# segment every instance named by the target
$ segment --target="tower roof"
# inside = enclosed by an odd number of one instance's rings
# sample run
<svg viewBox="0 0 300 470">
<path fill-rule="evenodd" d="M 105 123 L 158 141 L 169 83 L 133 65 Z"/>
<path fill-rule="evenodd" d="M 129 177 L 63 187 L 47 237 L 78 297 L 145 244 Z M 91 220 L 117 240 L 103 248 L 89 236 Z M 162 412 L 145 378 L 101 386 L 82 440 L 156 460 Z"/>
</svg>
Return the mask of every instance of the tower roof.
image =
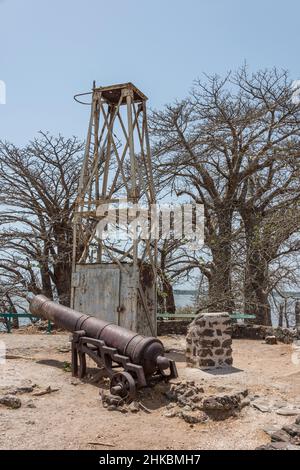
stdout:
<svg viewBox="0 0 300 470">
<path fill-rule="evenodd" d="M 147 97 L 136 87 L 130 82 L 126 83 L 102 87 L 96 87 L 93 92 L 101 92 L 101 96 L 108 102 L 113 104 L 117 104 L 119 102 L 122 90 L 127 89 L 132 90 L 133 94 L 133 102 L 139 102 L 146 101 Z M 125 96 L 121 103 L 122 104 L 126 104 L 126 98 Z"/>
</svg>

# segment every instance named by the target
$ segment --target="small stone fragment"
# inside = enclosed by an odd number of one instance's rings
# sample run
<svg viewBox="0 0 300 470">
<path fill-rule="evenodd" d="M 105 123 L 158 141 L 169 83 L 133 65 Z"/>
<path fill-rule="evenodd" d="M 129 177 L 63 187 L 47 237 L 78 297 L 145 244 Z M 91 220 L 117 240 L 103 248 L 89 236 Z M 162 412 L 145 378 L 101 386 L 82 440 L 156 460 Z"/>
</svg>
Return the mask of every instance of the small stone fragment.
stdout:
<svg viewBox="0 0 300 470">
<path fill-rule="evenodd" d="M 34 386 L 25 386 L 23 387 L 17 387 L 17 388 L 13 390 L 12 394 L 24 394 L 33 392 L 34 388 Z"/>
<path fill-rule="evenodd" d="M 276 408 L 278 409 L 287 407 L 288 403 L 286 401 L 276 400 L 273 405 L 275 409 Z"/>
<path fill-rule="evenodd" d="M 172 391 L 169 391 L 165 392 L 166 399 L 167 397 L 169 400 L 173 400 L 175 401 L 177 397 L 175 393 Z"/>
<path fill-rule="evenodd" d="M 31 408 L 36 408 L 36 406 L 32 400 L 30 400 L 26 403 L 26 407 Z"/>
<path fill-rule="evenodd" d="M 300 446 L 300 436 L 296 436 L 291 439 L 291 443 L 295 445 Z"/>
<path fill-rule="evenodd" d="M 270 438 L 271 436 L 271 441 L 288 442 L 289 442 L 290 438 L 289 434 L 287 433 L 283 430 L 279 430 L 272 433 L 271 432 Z"/>
<path fill-rule="evenodd" d="M 125 407 L 121 406 L 123 407 L 117 407 L 116 409 L 119 411 L 124 414 L 128 413 L 128 411 Z"/>
<path fill-rule="evenodd" d="M 266 336 L 265 341 L 266 344 L 273 345 L 277 344 L 277 340 L 275 336 Z"/>
<path fill-rule="evenodd" d="M 271 425 L 269 426 L 268 426 L 264 428 L 263 429 L 264 432 L 270 436 L 275 432 L 280 430 L 281 428 L 281 426 L 279 425 Z"/>
<path fill-rule="evenodd" d="M 183 411 L 181 413 L 182 420 L 183 418 L 187 423 L 192 424 L 202 423 L 208 420 L 208 416 L 204 413 L 193 414 L 189 412 Z"/>
<path fill-rule="evenodd" d="M 134 401 L 133 402 L 132 401 L 128 407 L 128 410 L 133 413 L 136 413 L 140 411 L 140 408 L 138 402 Z"/>
<path fill-rule="evenodd" d="M 116 407 L 124 405 L 123 404 L 123 400 L 121 397 L 114 395 L 102 393 L 100 391 L 100 398 L 102 401 L 102 403 L 103 407 L 107 408 L 111 405 Z"/>
<path fill-rule="evenodd" d="M 176 409 L 171 409 L 173 410 L 168 410 L 164 412 L 164 416 L 168 418 L 172 418 L 177 416 L 178 412 Z"/>
<path fill-rule="evenodd" d="M 287 407 L 285 408 L 281 408 L 277 410 L 276 409 L 276 414 L 286 416 L 294 416 L 299 414 L 300 412 L 300 410 L 299 409 L 295 409 Z"/>
<path fill-rule="evenodd" d="M 191 411 L 191 407 L 189 405 L 185 405 L 183 408 L 184 411 Z"/>
<path fill-rule="evenodd" d="M 222 396 L 212 396 L 205 399 L 203 401 L 202 405 L 204 410 L 214 410 L 227 411 L 233 409 L 231 408 L 236 408 L 240 407 L 241 399 L 239 395 L 224 395 Z"/>
<path fill-rule="evenodd" d="M 296 436 L 300 436 L 300 425 L 294 424 L 290 424 L 292 425 L 286 425 L 281 428 L 291 436 L 294 437 Z"/>
<path fill-rule="evenodd" d="M 0 398 L 0 404 L 12 409 L 16 409 L 20 408 L 22 404 L 20 399 L 16 397 L 13 395 L 8 394 L 1 397 Z"/>
<path fill-rule="evenodd" d="M 74 386 L 76 386 L 80 384 L 80 381 L 78 380 L 71 380 L 70 384 Z"/>
<path fill-rule="evenodd" d="M 269 403 L 267 402 L 262 402 L 254 401 L 256 402 L 252 402 L 252 406 L 260 411 L 264 413 L 272 411 Z"/>
<path fill-rule="evenodd" d="M 250 403 L 251 403 L 249 398 L 244 398 L 241 402 L 241 408 L 243 408 L 250 405 Z"/>
<path fill-rule="evenodd" d="M 176 403 L 172 402 L 170 403 L 165 407 L 169 410 L 170 409 L 174 409 L 172 408 L 176 407 Z"/>
<path fill-rule="evenodd" d="M 117 406 L 115 405 L 111 405 L 113 404 L 109 405 L 108 404 L 107 409 L 108 411 L 112 411 L 117 410 Z"/>
<path fill-rule="evenodd" d="M 271 443 L 257 447 L 255 450 L 300 450 L 300 447 L 293 445 L 289 443 L 283 442 L 273 442 Z"/>
</svg>

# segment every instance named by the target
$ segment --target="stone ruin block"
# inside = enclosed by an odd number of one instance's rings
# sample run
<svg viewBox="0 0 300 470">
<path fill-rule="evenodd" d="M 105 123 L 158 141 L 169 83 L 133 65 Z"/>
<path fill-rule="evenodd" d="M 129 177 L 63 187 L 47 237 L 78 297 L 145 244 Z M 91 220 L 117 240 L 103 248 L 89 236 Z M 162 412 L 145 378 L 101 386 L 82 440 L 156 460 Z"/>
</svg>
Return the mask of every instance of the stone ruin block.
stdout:
<svg viewBox="0 0 300 470">
<path fill-rule="evenodd" d="M 215 313 L 201 313 L 193 320 L 189 326 L 186 338 L 186 361 L 188 367 L 203 368 L 213 368 L 231 366 L 233 362 L 232 357 L 232 332 L 230 316 L 226 313 L 220 312 Z"/>
</svg>

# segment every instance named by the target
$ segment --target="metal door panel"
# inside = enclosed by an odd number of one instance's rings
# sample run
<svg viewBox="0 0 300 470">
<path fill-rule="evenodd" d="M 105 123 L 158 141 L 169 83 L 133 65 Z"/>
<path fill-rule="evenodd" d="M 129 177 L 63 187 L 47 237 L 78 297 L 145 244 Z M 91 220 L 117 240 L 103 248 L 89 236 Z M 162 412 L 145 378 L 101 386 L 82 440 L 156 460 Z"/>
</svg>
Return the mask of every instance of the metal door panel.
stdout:
<svg viewBox="0 0 300 470">
<path fill-rule="evenodd" d="M 120 274 L 119 270 L 112 266 L 98 265 L 95 264 L 91 265 L 77 265 L 76 272 L 73 276 L 73 287 L 75 287 L 74 304 L 75 309 L 84 313 L 93 315 L 105 321 L 112 322 L 118 324 L 119 320 L 119 315 L 118 310 L 119 304 L 120 282 Z"/>
</svg>

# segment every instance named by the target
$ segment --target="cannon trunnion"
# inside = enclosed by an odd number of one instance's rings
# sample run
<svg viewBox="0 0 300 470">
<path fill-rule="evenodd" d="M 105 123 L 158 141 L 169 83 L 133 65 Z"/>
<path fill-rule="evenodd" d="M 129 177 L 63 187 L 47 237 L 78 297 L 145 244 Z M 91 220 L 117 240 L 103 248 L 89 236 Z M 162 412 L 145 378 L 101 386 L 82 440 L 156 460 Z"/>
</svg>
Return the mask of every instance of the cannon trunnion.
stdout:
<svg viewBox="0 0 300 470">
<path fill-rule="evenodd" d="M 100 366 L 104 366 L 111 380 L 110 387 L 111 393 L 126 399 L 135 397 L 136 387 L 144 387 L 154 380 L 163 379 L 167 380 L 177 377 L 177 369 L 174 361 L 164 357 L 164 347 L 161 341 L 154 337 L 145 337 L 112 323 L 105 322 L 95 317 L 84 314 L 54 302 L 42 295 L 29 297 L 31 314 L 51 321 L 59 327 L 66 329 L 72 333 L 72 375 L 81 378 L 86 375 L 86 353 Z M 116 370 L 116 368 L 125 370 Z"/>
</svg>

